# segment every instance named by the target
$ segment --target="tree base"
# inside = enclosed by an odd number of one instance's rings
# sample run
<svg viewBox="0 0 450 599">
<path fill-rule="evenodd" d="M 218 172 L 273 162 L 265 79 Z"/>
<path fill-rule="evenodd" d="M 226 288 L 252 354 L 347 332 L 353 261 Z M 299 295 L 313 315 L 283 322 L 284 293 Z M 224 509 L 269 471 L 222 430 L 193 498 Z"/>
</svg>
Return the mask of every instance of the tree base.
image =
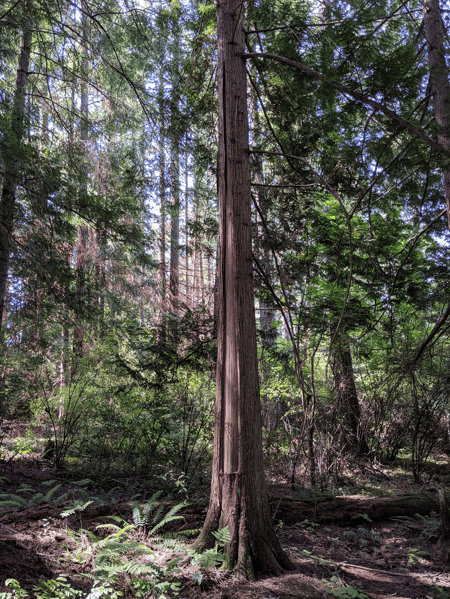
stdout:
<svg viewBox="0 0 450 599">
<path fill-rule="evenodd" d="M 263 498 L 246 493 L 242 478 L 237 474 L 221 475 L 220 496 L 216 497 L 217 501 L 212 498 L 203 528 L 194 545 L 194 549 L 200 553 L 214 546 L 215 542 L 214 532 L 227 526 L 230 534 L 230 541 L 224 548 L 226 559 L 224 568 L 232 570 L 250 580 L 254 580 L 257 572 L 279 576 L 287 569 L 293 569 L 293 565 L 281 547 L 279 540 L 275 533 L 270 513 L 267 495 Z"/>
</svg>

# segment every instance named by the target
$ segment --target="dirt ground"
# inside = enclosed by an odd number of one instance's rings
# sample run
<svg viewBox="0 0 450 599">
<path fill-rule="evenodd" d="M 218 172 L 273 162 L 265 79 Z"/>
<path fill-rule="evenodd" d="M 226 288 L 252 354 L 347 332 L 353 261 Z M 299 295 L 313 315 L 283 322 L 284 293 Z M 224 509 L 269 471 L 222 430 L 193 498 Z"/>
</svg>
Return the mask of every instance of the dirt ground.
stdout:
<svg viewBox="0 0 450 599">
<path fill-rule="evenodd" d="M 423 485 L 414 486 L 406 474 L 381 489 L 365 487 L 365 496 L 358 495 L 359 518 L 345 518 L 337 512 L 335 521 L 317 522 L 302 516 L 302 501 L 307 492 L 289 485 L 275 484 L 269 487 L 274 518 L 282 544 L 295 567 L 280 577 L 261 577 L 255 582 L 249 582 L 216 568 L 205 571 L 201 586 L 192 580 L 196 569 L 184 555 L 180 563 L 181 599 L 276 598 L 366 597 L 374 599 L 425 599 L 450 599 L 450 578 L 449 567 L 436 545 L 436 529 L 440 521 L 430 502 L 430 515 L 391 518 L 385 521 L 370 521 L 363 507 L 370 508 L 375 499 L 382 504 L 381 490 L 388 492 L 387 501 L 397 495 L 423 490 Z M 0 592 L 5 590 L 5 579 L 16 578 L 33 598 L 33 589 L 41 579 L 53 579 L 63 574 L 75 588 L 88 589 L 91 583 L 79 575 L 91 572 L 94 561 L 89 551 L 89 530 L 96 535 L 109 516 L 118 516 L 128 522 L 132 521 L 130 494 L 140 490 L 124 478 L 113 481 L 116 486 L 113 491 L 95 488 L 95 483 L 65 480 L 38 456 L 9 463 L 0 462 L 0 501 L 10 494 L 25 498 L 20 506 L 0 506 Z M 195 529 L 201 526 L 206 508 L 206 488 L 190 499 L 192 506 L 183 510 L 184 520 L 176 526 L 180 529 Z M 62 507 L 86 496 L 98 498 L 88 509 L 65 518 L 61 517 Z M 153 548 L 155 558 L 162 565 L 177 554 L 172 551 L 164 552 L 159 544 L 141 535 L 138 539 Z M 118 581 L 126 597 L 133 597 L 125 581 Z M 50 501 L 42 503 L 43 497 L 59 484 Z M 311 515 L 311 500 L 305 502 L 305 514 Z M 295 513 L 288 517 L 289 505 L 295 506 Z M 150 490 L 142 487 L 141 499 Z M 343 499 L 351 501 L 352 497 L 346 495 Z"/>
</svg>

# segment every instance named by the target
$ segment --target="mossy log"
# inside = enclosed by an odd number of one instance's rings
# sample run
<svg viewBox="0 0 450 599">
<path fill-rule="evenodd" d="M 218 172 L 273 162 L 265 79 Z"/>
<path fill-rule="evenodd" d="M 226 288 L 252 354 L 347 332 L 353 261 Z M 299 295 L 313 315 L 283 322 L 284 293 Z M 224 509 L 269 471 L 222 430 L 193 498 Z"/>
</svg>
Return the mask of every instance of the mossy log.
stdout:
<svg viewBox="0 0 450 599">
<path fill-rule="evenodd" d="M 438 493 L 434 490 L 414 494 L 410 494 L 398 497 L 364 498 L 336 498 L 329 500 L 304 501 L 286 498 L 276 499 L 271 502 L 273 517 L 278 521 L 282 521 L 284 525 L 292 525 L 307 519 L 313 522 L 322 523 L 340 523 L 352 521 L 358 524 L 358 516 L 363 520 L 369 518 L 373 521 L 385 521 L 392 517 L 405 516 L 413 517 L 417 514 L 424 515 L 429 515 L 431 511 L 439 511 Z"/>
</svg>

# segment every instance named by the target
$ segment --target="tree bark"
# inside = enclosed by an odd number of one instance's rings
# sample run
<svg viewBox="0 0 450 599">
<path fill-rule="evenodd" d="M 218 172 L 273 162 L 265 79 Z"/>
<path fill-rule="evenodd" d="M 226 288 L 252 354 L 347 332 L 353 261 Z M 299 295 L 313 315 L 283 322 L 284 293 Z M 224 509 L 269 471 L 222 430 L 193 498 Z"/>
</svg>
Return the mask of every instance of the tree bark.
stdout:
<svg viewBox="0 0 450 599">
<path fill-rule="evenodd" d="M 218 185 L 219 219 L 218 297 L 219 307 L 217 381 L 213 474 L 209 508 L 204 526 L 195 544 L 198 551 L 214 544 L 213 530 L 227 526 L 232 539 L 225 549 L 229 568 L 233 568 L 252 579 L 255 571 L 279 574 L 291 564 L 282 549 L 273 527 L 264 475 L 261 430 L 261 414 L 257 360 L 256 329 L 252 272 L 251 218 L 251 199 L 248 142 L 248 127 L 245 67 L 241 56 L 244 49 L 244 5 L 238 0 L 219 0 L 217 4 L 218 44 L 218 140 Z"/>
<path fill-rule="evenodd" d="M 185 157 L 185 274 L 185 299 L 186 305 L 189 305 L 189 295 L 190 291 L 189 282 L 189 250 L 188 252 L 189 242 L 188 224 L 189 218 L 189 163 L 188 152 L 186 148 Z"/>
<path fill-rule="evenodd" d="M 171 310 L 173 314 L 177 314 L 179 309 L 179 260 L 180 208 L 180 192 L 179 169 L 179 140 L 177 136 L 176 138 L 172 140 L 171 151 L 171 224 L 170 267 L 170 278 L 169 285 Z"/>
<path fill-rule="evenodd" d="M 443 147 L 450 151 L 450 94 L 449 71 L 446 63 L 443 39 L 444 31 L 439 0 L 423 0 L 425 37 L 427 41 L 431 92 L 433 99 L 435 119 L 439 127 L 438 140 Z M 450 170 L 447 159 L 447 165 L 443 170 L 443 178 L 449 229 L 450 227 Z"/>
<path fill-rule="evenodd" d="M 334 380 L 335 406 L 335 413 L 339 421 L 337 421 L 337 427 L 340 433 L 340 443 L 344 450 L 357 455 L 367 455 L 369 451 L 365 437 L 360 425 L 361 413 L 354 376 L 352 360 L 348 337 L 344 334 L 338 334 L 332 349 L 332 368 Z"/>
<path fill-rule="evenodd" d="M 84 349 L 84 338 L 85 330 L 84 321 L 86 297 L 87 244 L 89 232 L 86 224 L 78 226 L 76 248 L 77 257 L 76 260 L 76 276 L 77 280 L 76 295 L 75 325 L 73 335 L 73 339 L 74 361 L 71 373 L 75 373 L 79 359 L 83 357 Z M 88 36 L 87 8 L 85 0 L 82 0 L 81 4 L 83 9 L 82 16 L 82 29 L 84 45 L 82 47 L 82 73 L 80 99 L 80 138 L 84 155 L 84 163 L 86 171 L 82 174 L 86 176 L 82 186 L 81 193 L 88 194 L 87 178 L 88 162 L 88 149 L 87 145 L 89 133 L 88 121 L 89 111 L 89 94 L 86 82 L 88 71 L 87 42 Z"/>
<path fill-rule="evenodd" d="M 4 154 L 4 169 L 2 194 L 0 204 L 0 333 L 2 324 L 3 313 L 5 308 L 9 262 L 11 247 L 11 239 L 14 223 L 14 216 L 16 200 L 16 191 L 19 179 L 20 166 L 19 161 L 20 148 L 25 128 L 25 100 L 30 58 L 30 51 L 32 39 L 32 21 L 30 17 L 32 10 L 31 1 L 27 5 L 28 14 L 21 38 L 13 104 L 12 108 L 11 131 L 7 150 Z"/>
<path fill-rule="evenodd" d="M 160 127 L 159 156 L 158 155 L 159 167 L 159 187 L 160 209 L 160 237 L 159 244 L 160 258 L 159 267 L 161 286 L 161 291 L 164 299 L 165 298 L 166 286 L 165 282 L 166 272 L 165 246 L 166 242 L 165 238 L 166 236 L 166 203 L 165 156 L 165 111 L 163 74 L 161 68 L 160 75 L 160 83 L 158 96 Z"/>
<path fill-rule="evenodd" d="M 173 29 L 173 67 L 172 78 L 171 119 L 170 127 L 171 131 L 171 158 L 170 165 L 171 187 L 171 234 L 170 257 L 170 276 L 169 285 L 171 310 L 173 314 L 178 314 L 179 308 L 179 277 L 180 213 L 180 142 L 179 101 L 179 88 L 180 84 L 179 77 L 180 43 L 178 18 L 174 14 L 172 27 Z"/>
<path fill-rule="evenodd" d="M 88 227 L 85 225 L 80 225 L 77 232 L 76 253 L 77 253 L 76 264 L 76 274 L 77 278 L 76 295 L 75 323 L 73 335 L 73 347 L 74 355 L 73 374 L 76 370 L 78 360 L 83 357 L 84 349 L 84 335 L 85 331 L 83 319 L 85 310 L 86 294 L 86 259 L 87 249 Z"/>
</svg>

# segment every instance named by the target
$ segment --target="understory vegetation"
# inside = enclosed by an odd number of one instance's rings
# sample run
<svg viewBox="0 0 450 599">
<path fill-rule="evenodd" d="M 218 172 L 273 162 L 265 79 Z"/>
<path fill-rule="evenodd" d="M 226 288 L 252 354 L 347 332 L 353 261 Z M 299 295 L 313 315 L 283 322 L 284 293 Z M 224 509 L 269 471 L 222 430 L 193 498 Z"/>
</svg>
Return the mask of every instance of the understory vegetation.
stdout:
<svg viewBox="0 0 450 599">
<path fill-rule="evenodd" d="M 445 557 L 436 545 L 442 524 L 437 512 L 439 508 L 433 480 L 447 484 L 445 460 L 428 463 L 427 484 L 415 485 L 409 464 L 401 460 L 389 466 L 346 467 L 334 486 L 328 486 L 321 492 L 301 484 L 302 476 L 294 486 L 279 482 L 269 485 L 272 510 L 278 533 L 296 567 L 295 572 L 280 578 L 265 578 L 260 587 L 221 569 L 226 559 L 223 548 L 230 539 L 227 528 L 217 531 L 215 546 L 200 555 L 192 547 L 192 541 L 199 532 L 207 505 L 207 485 L 192 475 L 181 480 L 173 477 L 122 476 L 113 470 L 103 477 L 78 479 L 68 470 L 64 475 L 45 464 L 33 449 L 42 449 L 42 441 L 28 436 L 14 436 L 16 446 L 28 444 L 28 449 L 11 462 L 0 479 L 0 513 L 2 562 L 0 572 L 3 582 L 2 599 L 33 596 L 37 599 L 121 597 L 163 598 L 176 597 L 220 598 L 225 591 L 236 597 L 283 597 L 291 595 L 313 599 L 329 596 L 364 599 L 375 594 L 381 597 L 410 597 L 409 593 L 427 593 L 426 597 L 448 597 L 450 588 Z M 28 428 L 16 422 L 11 428 L 12 435 L 23 435 Z M 411 516 L 390 514 L 400 514 L 409 504 Z M 377 501 L 380 514 L 372 509 Z M 317 505 L 325 507 L 317 513 Z"/>
</svg>

